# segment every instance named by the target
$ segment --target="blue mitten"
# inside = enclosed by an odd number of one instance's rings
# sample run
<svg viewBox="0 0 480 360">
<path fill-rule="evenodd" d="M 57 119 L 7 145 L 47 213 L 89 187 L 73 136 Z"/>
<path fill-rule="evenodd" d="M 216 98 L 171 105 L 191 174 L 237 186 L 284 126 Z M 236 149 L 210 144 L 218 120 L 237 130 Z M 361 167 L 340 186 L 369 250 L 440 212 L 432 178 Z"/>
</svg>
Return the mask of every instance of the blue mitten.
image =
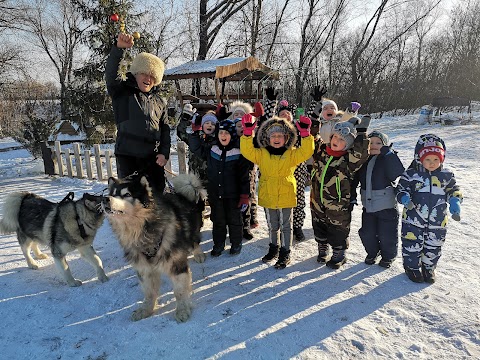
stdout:
<svg viewBox="0 0 480 360">
<path fill-rule="evenodd" d="M 408 208 L 408 210 L 409 210 L 413 209 L 414 205 L 409 194 L 407 193 L 404 193 L 400 199 L 401 204 Z"/>
<path fill-rule="evenodd" d="M 453 219 L 457 221 L 460 221 L 460 213 L 461 209 L 460 204 L 460 198 L 456 197 L 451 197 L 449 200 L 449 210 L 451 214 Z"/>
</svg>

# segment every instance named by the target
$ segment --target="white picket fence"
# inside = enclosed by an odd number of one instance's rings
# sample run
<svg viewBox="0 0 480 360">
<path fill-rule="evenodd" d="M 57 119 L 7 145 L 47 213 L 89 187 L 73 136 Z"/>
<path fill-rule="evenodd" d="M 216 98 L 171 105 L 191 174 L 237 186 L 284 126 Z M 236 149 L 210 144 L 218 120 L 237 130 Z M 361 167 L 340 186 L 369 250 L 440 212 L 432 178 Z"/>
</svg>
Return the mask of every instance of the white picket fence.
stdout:
<svg viewBox="0 0 480 360">
<path fill-rule="evenodd" d="M 56 141 L 52 150 L 52 159 L 54 163 L 55 174 L 61 176 L 66 176 L 72 178 L 85 178 L 92 180 L 104 181 L 111 177 L 117 177 L 115 157 L 113 150 L 102 150 L 99 144 L 93 145 L 93 154 L 91 150 L 81 151 L 81 143 L 72 143 L 73 150 L 73 154 L 69 147 L 64 146 L 62 147 L 60 141 Z M 169 177 L 177 175 L 176 169 L 172 171 L 172 160 L 178 167 L 178 173 L 187 173 L 186 158 L 186 143 L 178 141 L 177 144 L 177 151 L 172 151 L 169 160 L 165 166 L 166 176 Z"/>
</svg>

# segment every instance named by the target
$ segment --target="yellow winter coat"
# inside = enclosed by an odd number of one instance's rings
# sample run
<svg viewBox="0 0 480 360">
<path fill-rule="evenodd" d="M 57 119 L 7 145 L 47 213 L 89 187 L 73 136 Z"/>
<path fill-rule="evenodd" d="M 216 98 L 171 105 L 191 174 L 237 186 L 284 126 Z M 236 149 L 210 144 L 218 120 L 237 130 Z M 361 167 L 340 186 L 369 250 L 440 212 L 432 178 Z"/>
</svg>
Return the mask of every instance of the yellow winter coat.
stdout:
<svg viewBox="0 0 480 360">
<path fill-rule="evenodd" d="M 302 163 L 311 157 L 314 151 L 314 141 L 313 136 L 309 136 L 301 139 L 301 146 L 297 148 L 294 147 L 287 149 L 283 155 L 272 155 L 264 148 L 255 148 L 253 144 L 253 136 L 242 136 L 240 140 L 240 147 L 242 155 L 253 163 L 258 164 L 261 175 L 259 181 L 258 204 L 263 207 L 272 209 L 293 208 L 297 206 L 296 187 L 296 181 L 294 176 L 294 172 L 298 164 Z"/>
</svg>

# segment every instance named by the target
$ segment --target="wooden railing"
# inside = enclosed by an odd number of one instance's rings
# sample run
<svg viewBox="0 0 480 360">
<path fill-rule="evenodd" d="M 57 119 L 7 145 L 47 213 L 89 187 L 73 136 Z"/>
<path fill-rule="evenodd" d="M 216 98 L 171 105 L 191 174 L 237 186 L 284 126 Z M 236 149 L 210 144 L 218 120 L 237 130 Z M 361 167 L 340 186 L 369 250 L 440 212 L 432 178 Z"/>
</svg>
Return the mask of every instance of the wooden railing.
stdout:
<svg viewBox="0 0 480 360">
<path fill-rule="evenodd" d="M 95 179 L 101 181 L 107 180 L 110 177 L 116 177 L 116 167 L 115 156 L 112 150 L 102 150 L 98 144 L 93 146 L 93 154 L 91 150 L 81 151 L 81 147 L 79 143 L 72 143 L 73 152 L 67 147 L 62 147 L 60 141 L 56 141 L 53 148 L 44 147 L 43 156 L 46 174 L 79 178 Z M 174 176 L 178 173 L 187 173 L 186 150 L 186 143 L 179 141 L 177 144 L 177 151 L 171 151 L 170 158 L 165 167 L 166 175 L 168 177 Z M 178 165 L 178 169 L 172 169 L 172 157 L 175 164 Z"/>
</svg>

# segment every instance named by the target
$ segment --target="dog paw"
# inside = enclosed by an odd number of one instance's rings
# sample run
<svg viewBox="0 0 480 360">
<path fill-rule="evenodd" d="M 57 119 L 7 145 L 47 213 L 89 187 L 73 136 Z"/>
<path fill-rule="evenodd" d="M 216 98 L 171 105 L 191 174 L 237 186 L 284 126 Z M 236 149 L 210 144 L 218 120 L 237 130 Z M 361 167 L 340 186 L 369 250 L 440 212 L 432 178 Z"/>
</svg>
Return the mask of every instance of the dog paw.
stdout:
<svg viewBox="0 0 480 360">
<path fill-rule="evenodd" d="M 38 260 L 48 259 L 48 255 L 43 253 L 41 253 L 36 255 L 35 254 L 35 258 Z"/>
<path fill-rule="evenodd" d="M 205 262 L 206 258 L 206 254 L 202 252 L 196 252 L 198 253 L 194 253 L 194 261 L 198 263 L 202 263 Z"/>
<path fill-rule="evenodd" d="M 186 304 L 180 304 L 180 302 L 177 306 L 175 313 L 175 319 L 179 322 L 186 322 L 190 317 L 192 312 L 192 308 L 190 305 Z"/>
<path fill-rule="evenodd" d="M 138 321 L 149 317 L 153 315 L 153 311 L 151 309 L 139 308 L 133 312 L 131 316 L 131 320 L 134 321 Z"/>
<path fill-rule="evenodd" d="M 98 280 L 103 283 L 108 282 L 106 281 L 110 281 L 109 280 L 108 276 L 104 273 L 99 275 L 98 276 Z"/>
<path fill-rule="evenodd" d="M 82 285 L 82 281 L 75 279 L 72 280 L 74 281 L 69 281 L 68 284 L 70 287 L 77 287 Z"/>
<path fill-rule="evenodd" d="M 34 262 L 30 263 L 28 265 L 29 268 L 34 270 L 38 270 L 39 268 L 38 264 Z"/>
</svg>

